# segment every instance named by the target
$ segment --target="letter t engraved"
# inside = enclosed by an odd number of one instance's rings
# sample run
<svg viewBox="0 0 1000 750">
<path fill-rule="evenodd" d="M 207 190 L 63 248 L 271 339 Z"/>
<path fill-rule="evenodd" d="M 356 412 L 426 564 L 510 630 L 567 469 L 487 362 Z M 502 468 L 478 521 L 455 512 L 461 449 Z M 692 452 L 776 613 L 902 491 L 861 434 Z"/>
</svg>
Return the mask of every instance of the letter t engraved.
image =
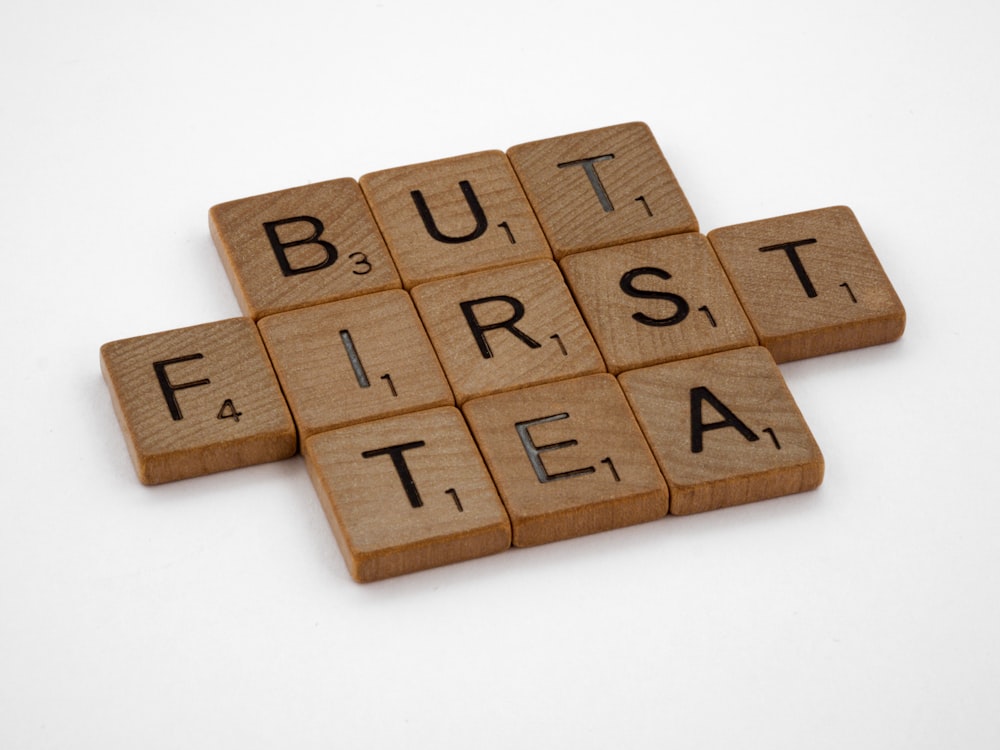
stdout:
<svg viewBox="0 0 1000 750">
<path fill-rule="evenodd" d="M 556 164 L 558 168 L 564 168 L 574 166 L 582 166 L 593 188 L 602 207 L 605 212 L 611 212 L 615 210 L 610 198 L 597 172 L 595 165 L 596 162 L 614 159 L 614 154 L 607 154 L 598 156 Z"/>
<path fill-rule="evenodd" d="M 818 294 L 797 252 L 796 248 L 804 245 L 813 244 L 818 241 L 814 238 L 778 244 L 759 248 L 759 252 L 766 252 L 778 250 L 783 250 L 788 258 L 804 290 L 809 298 L 816 298 Z"/>
<path fill-rule="evenodd" d="M 427 444 L 423 440 L 362 452 L 362 457 L 366 459 L 384 455 L 388 455 L 391 459 L 411 506 L 416 509 L 422 507 L 423 503 L 415 482 L 403 455 L 403 451 L 423 447 Z"/>
</svg>

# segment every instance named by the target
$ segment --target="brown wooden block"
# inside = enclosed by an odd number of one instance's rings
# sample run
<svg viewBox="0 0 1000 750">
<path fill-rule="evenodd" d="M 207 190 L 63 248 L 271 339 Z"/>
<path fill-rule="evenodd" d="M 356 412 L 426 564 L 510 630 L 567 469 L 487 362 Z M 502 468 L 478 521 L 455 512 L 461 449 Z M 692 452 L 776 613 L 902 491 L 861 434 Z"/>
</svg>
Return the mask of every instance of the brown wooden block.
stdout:
<svg viewBox="0 0 1000 750">
<path fill-rule="evenodd" d="M 681 515 L 726 507 L 812 489 L 821 483 L 825 466 L 822 456 L 771 355 L 763 347 L 751 347 L 653 366 L 620 374 L 619 380 L 671 490 L 671 513 Z"/>
<path fill-rule="evenodd" d="M 664 235 L 698 231 L 697 221 L 671 169 L 647 125 L 639 121 L 521 144 L 510 148 L 507 152 L 557 259 L 571 253 Z"/>
<path fill-rule="evenodd" d="M 616 373 L 657 363 L 707 354 L 715 351 L 757 345 L 757 338 L 711 247 L 703 236 L 696 232 L 652 239 L 568 256 L 559 263 L 610 371 Z"/>
<path fill-rule="evenodd" d="M 415 287 L 411 293 L 459 403 L 473 397 L 605 370 L 603 360 L 573 300 L 554 261 L 534 261 L 515 266 L 440 280 Z"/>
<path fill-rule="evenodd" d="M 244 314 L 256 319 L 279 312 L 402 286 L 399 277 L 357 182 L 350 178 L 343 178 L 223 203 L 210 208 L 210 230 Z"/>
<path fill-rule="evenodd" d="M 157 484 L 285 458 L 296 452 L 296 430 L 265 350 L 252 320 L 238 318 L 115 341 L 100 347 L 101 367 L 139 479 L 146 484 Z"/>
<path fill-rule="evenodd" d="M 407 288 L 423 282 L 463 273 L 538 259 L 551 259 L 551 252 L 517 178 L 502 151 L 486 151 L 376 172 L 362 176 L 360 182 Z"/>
<path fill-rule="evenodd" d="M 303 450 L 311 476 L 352 577 L 363 583 L 507 550 L 511 538 L 509 522 L 492 481 L 459 411 L 452 406 L 404 415 L 322 433 L 305 440 Z"/>
<path fill-rule="evenodd" d="M 407 293 L 399 289 L 263 317 L 258 325 L 302 438 L 340 426 L 432 407 L 454 404 L 454 399 L 436 356 Z"/>
<path fill-rule="evenodd" d="M 511 518 L 514 546 L 525 547 L 640 523 L 665 516 L 668 509 L 668 490 L 614 376 L 598 374 L 468 401 L 462 408 L 493 476 Z"/>
<path fill-rule="evenodd" d="M 905 310 L 851 209 L 839 206 L 746 223 L 713 230 L 708 235 L 763 345 L 768 348 L 778 363 L 889 342 L 902 336 L 905 325 Z"/>
</svg>

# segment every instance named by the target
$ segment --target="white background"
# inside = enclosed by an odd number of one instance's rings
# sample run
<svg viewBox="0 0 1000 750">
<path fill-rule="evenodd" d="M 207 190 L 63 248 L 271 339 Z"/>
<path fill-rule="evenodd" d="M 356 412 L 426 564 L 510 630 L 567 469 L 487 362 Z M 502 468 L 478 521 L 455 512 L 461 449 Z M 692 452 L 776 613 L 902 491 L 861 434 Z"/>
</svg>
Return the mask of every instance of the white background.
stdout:
<svg viewBox="0 0 1000 750">
<path fill-rule="evenodd" d="M 3 356 L 0 360 L 0 746 L 7 748 L 655 748 L 995 748 L 1000 746 L 1000 494 L 993 479 L 1000 437 L 996 366 L 1000 13 L 995 2 L 516 2 L 61 2 L 6 0 L 0 10 L 0 276 Z M 151 488 L 136 480 L 98 368 L 98 348 L 107 341 L 240 314 L 207 230 L 207 210 L 214 202 L 637 119 L 650 124 L 704 229 L 835 204 L 852 206 L 908 310 L 908 330 L 898 343 L 785 365 L 781 368 L 826 457 L 827 478 L 819 491 L 547 545 L 363 586 L 351 582 L 300 459 Z"/>
</svg>

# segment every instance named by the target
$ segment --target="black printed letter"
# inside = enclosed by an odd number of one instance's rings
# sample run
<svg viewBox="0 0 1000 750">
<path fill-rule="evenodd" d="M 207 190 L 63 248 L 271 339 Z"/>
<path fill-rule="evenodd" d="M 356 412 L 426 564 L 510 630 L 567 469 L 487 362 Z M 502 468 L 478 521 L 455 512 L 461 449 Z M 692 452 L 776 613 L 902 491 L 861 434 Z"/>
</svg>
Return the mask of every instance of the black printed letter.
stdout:
<svg viewBox="0 0 1000 750">
<path fill-rule="evenodd" d="M 758 436 L 706 387 L 700 386 L 690 390 L 691 436 L 691 453 L 700 453 L 703 449 L 703 435 L 706 431 L 729 427 L 736 429 L 746 440 L 752 442 L 758 440 Z M 702 419 L 702 401 L 707 401 L 724 418 L 719 421 L 705 424 Z"/>
<path fill-rule="evenodd" d="M 515 427 L 539 482 L 544 483 L 555 480 L 593 473 L 597 470 L 592 466 L 588 466 L 573 470 L 549 474 L 541 460 L 540 454 L 545 451 L 552 451 L 577 445 L 578 441 L 574 439 L 540 446 L 535 445 L 528 431 L 530 427 L 540 424 L 557 421 L 569 418 L 569 413 L 561 413 L 545 417 L 516 423 Z"/>
<path fill-rule="evenodd" d="M 668 326 L 678 324 L 686 318 L 690 309 L 686 300 L 679 295 L 667 292 L 635 288 L 632 281 L 639 275 L 651 275 L 664 280 L 669 280 L 672 276 L 664 270 L 653 267 L 641 267 L 625 272 L 620 281 L 620 287 L 627 295 L 638 298 L 664 299 L 672 302 L 676 307 L 675 313 L 668 318 L 654 318 L 641 312 L 634 313 L 632 317 L 639 322 L 648 326 Z"/>
<path fill-rule="evenodd" d="M 417 190 L 411 191 L 411 196 L 422 219 L 425 227 L 432 238 L 440 242 L 451 244 L 458 244 L 473 240 L 481 236 L 486 230 L 488 226 L 487 218 L 469 182 L 464 180 L 459 182 L 459 186 L 476 222 L 475 228 L 468 234 L 456 237 L 443 234 L 438 228 L 421 191 Z"/>
<path fill-rule="evenodd" d="M 758 248 L 760 252 L 767 252 L 777 250 L 783 250 L 786 254 L 800 282 L 808 297 L 813 298 L 818 296 L 815 288 L 811 281 L 797 252 L 796 248 L 803 245 L 813 244 L 818 241 L 813 238 Z"/>
<path fill-rule="evenodd" d="M 403 456 L 404 451 L 425 446 L 424 440 L 361 452 L 362 457 L 366 459 L 384 455 L 389 455 L 412 507 L 417 508 L 421 507 L 423 503 L 409 468 Z"/>
<path fill-rule="evenodd" d="M 502 328 L 507 330 L 531 348 L 538 348 L 542 345 L 519 329 L 515 325 L 525 314 L 524 305 L 516 298 L 505 295 L 498 295 L 459 303 L 467 322 L 478 345 L 484 359 L 492 358 L 493 354 L 484 332 Z M 473 307 L 490 302 L 502 302 L 508 304 L 513 309 L 514 313 L 510 318 L 495 323 L 483 324 L 477 320 Z"/>
<path fill-rule="evenodd" d="M 330 266 L 337 260 L 338 254 L 336 247 L 329 242 L 319 239 L 324 229 L 323 223 L 318 218 L 307 216 L 299 216 L 270 222 L 264 222 L 263 226 L 284 276 L 291 276 L 318 270 Z M 325 259 L 315 264 L 293 268 L 286 254 L 286 249 L 305 245 L 315 245 L 321 248 L 325 254 Z M 302 222 L 310 225 L 313 231 L 311 235 L 302 239 L 291 240 L 284 243 L 278 236 L 277 227 Z"/>
<path fill-rule="evenodd" d="M 601 205 L 605 212 L 609 212 L 614 211 L 614 207 L 602 183 L 594 165 L 595 162 L 614 159 L 614 154 L 607 154 L 568 162 L 556 164 L 558 168 L 564 168 L 572 166 L 582 166 L 596 194 Z"/>
<path fill-rule="evenodd" d="M 204 358 L 201 353 L 154 362 L 153 367 L 171 415 L 174 421 L 182 420 L 183 416 L 175 395 L 175 391 L 209 384 L 211 380 L 207 378 L 180 384 L 171 383 L 166 372 L 166 366 L 172 364 Z"/>
</svg>

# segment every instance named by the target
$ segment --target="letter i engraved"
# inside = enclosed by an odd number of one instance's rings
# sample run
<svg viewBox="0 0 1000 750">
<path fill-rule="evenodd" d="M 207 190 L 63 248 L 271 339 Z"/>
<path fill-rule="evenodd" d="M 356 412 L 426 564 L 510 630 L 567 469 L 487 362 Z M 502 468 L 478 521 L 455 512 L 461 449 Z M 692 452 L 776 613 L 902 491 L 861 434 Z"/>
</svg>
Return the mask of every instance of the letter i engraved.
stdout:
<svg viewBox="0 0 1000 750">
<path fill-rule="evenodd" d="M 342 343 L 360 388 L 369 388 L 371 384 L 365 369 L 361 361 L 349 330 L 345 329 L 339 332 Z M 393 397 L 397 397 L 398 395 L 390 374 L 386 373 L 379 378 L 386 382 Z"/>
</svg>

